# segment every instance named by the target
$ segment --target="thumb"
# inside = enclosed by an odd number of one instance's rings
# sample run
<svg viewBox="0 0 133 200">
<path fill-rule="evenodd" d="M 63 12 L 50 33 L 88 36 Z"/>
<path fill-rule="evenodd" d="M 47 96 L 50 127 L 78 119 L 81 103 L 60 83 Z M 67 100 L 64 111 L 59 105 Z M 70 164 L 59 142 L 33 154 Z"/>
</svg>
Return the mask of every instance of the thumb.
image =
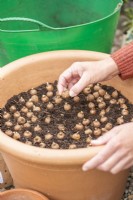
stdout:
<svg viewBox="0 0 133 200">
<path fill-rule="evenodd" d="M 71 97 L 77 96 L 89 83 L 88 78 L 86 74 L 83 74 L 82 76 L 76 84 L 70 89 L 69 93 Z"/>
</svg>

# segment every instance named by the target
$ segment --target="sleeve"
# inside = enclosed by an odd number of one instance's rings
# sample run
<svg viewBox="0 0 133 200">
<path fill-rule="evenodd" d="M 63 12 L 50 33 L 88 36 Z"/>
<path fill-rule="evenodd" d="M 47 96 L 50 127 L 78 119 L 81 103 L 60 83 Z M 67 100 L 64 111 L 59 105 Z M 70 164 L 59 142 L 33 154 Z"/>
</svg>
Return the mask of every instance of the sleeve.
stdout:
<svg viewBox="0 0 133 200">
<path fill-rule="evenodd" d="M 111 55 L 111 56 L 117 65 L 120 72 L 120 77 L 123 79 L 127 79 L 132 77 L 133 79 L 133 42 L 130 43 L 122 48 Z"/>
</svg>

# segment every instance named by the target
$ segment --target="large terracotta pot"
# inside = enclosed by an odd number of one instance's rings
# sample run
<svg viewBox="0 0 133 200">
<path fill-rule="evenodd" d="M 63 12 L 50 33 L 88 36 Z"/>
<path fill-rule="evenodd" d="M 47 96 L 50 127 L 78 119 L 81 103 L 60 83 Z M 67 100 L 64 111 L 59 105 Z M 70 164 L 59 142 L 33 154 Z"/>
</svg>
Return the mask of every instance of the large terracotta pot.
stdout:
<svg viewBox="0 0 133 200">
<path fill-rule="evenodd" d="M 123 171 L 115 175 L 97 170 L 92 170 L 84 173 L 81 169 L 82 164 L 86 161 L 91 158 L 101 150 L 104 146 L 69 150 L 56 150 L 44 149 L 27 145 L 17 141 L 5 135 L 4 133 L 0 132 L 0 149 L 12 176 L 16 187 L 20 187 L 32 189 L 42 192 L 52 200 L 120 200 L 123 194 L 128 174 L 128 170 Z M 108 56 L 107 54 L 84 51 L 58 51 L 54 52 L 43 53 L 34 55 L 21 59 L 9 64 L 0 70 L 0 107 L 4 106 L 8 98 L 14 95 L 48 81 L 53 81 L 58 78 L 59 74 L 65 70 L 69 65 L 75 61 L 98 60 L 102 59 Z M 121 81 L 118 77 L 108 82 L 108 84 L 113 85 L 129 98 L 133 103 L 133 80 Z"/>
</svg>

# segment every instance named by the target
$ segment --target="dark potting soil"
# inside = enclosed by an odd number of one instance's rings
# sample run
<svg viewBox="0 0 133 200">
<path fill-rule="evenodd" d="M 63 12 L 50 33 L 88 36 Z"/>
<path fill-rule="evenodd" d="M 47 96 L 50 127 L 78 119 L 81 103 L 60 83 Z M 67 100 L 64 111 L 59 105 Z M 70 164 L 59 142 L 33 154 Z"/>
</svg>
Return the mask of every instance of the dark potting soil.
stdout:
<svg viewBox="0 0 133 200">
<path fill-rule="evenodd" d="M 98 84 L 92 84 L 87 87 L 77 96 L 73 98 L 69 96 L 69 94 L 67 90 L 63 92 L 61 96 L 58 94 L 57 87 L 57 80 L 53 83 L 45 83 L 40 86 L 14 96 L 8 100 L 4 108 L 0 109 L 0 126 L 2 131 L 7 135 L 21 142 L 31 145 L 44 148 L 63 149 L 84 148 L 89 146 L 91 139 L 96 139 L 100 136 L 104 134 L 115 126 L 125 123 L 133 121 L 133 105 L 118 91 L 114 88 L 110 86 Z"/>
</svg>

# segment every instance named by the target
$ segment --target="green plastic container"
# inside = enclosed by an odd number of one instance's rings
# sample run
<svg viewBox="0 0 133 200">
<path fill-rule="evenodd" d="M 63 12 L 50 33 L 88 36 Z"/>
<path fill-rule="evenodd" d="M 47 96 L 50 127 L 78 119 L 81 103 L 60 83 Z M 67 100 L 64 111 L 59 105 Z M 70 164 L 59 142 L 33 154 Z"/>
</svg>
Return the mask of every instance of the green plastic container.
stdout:
<svg viewBox="0 0 133 200">
<path fill-rule="evenodd" d="M 90 50 L 104 52 L 109 53 L 111 49 L 117 24 L 118 22 L 120 10 L 122 4 L 122 0 L 12 0 L 0 0 L 0 67 L 12 61 L 25 56 L 36 53 L 41 52 L 55 50 L 73 49 Z"/>
</svg>

